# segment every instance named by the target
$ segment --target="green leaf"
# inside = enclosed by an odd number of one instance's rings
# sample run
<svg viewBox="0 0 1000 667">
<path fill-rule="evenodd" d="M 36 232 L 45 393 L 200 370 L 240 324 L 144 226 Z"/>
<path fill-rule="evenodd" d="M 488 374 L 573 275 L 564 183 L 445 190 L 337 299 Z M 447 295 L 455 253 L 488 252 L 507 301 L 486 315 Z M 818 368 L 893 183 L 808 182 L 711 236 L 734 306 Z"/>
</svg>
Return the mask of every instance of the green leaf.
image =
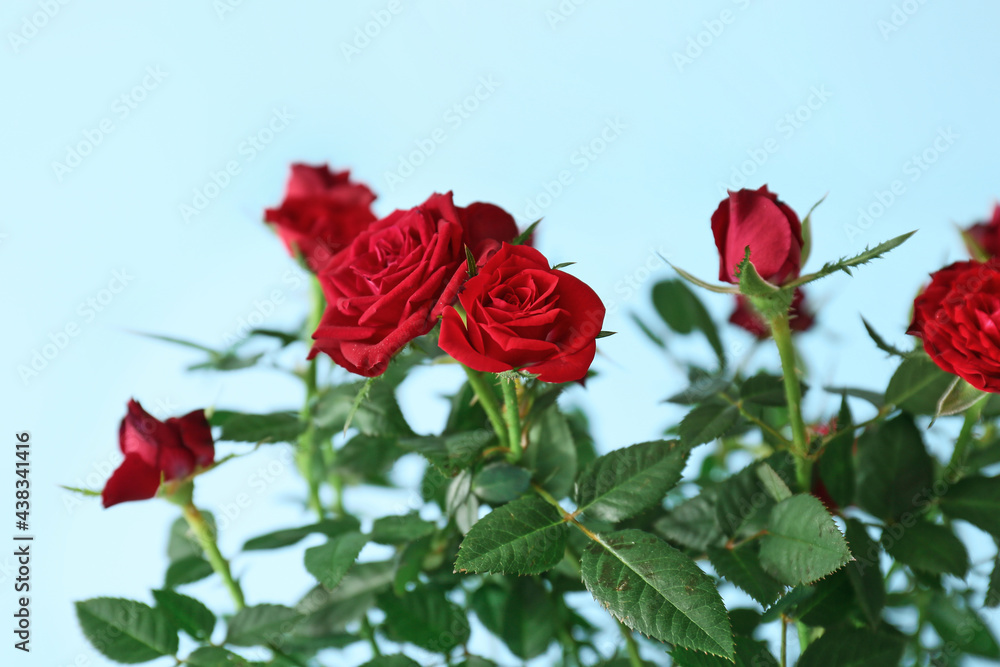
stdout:
<svg viewBox="0 0 1000 667">
<path fill-rule="evenodd" d="M 791 497 L 792 493 L 787 485 L 772 467 L 765 462 L 763 462 L 756 467 L 756 474 L 762 483 L 764 488 L 772 499 L 779 503 Z"/>
<path fill-rule="evenodd" d="M 954 380 L 954 376 L 940 369 L 935 363 L 925 356 L 904 359 L 891 378 L 885 394 L 885 403 L 895 405 L 912 414 L 935 414 L 941 396 L 947 392 Z"/>
<path fill-rule="evenodd" d="M 262 646 L 272 643 L 281 643 L 281 638 L 290 633 L 302 619 L 302 615 L 297 611 L 284 606 L 273 604 L 262 604 L 241 609 L 228 621 L 226 643 L 238 646 Z"/>
<path fill-rule="evenodd" d="M 347 573 L 336 588 L 331 591 L 319 586 L 312 589 L 296 606 L 296 611 L 306 616 L 296 627 L 296 634 L 304 636 L 326 636 L 344 632 L 347 625 L 359 619 L 375 604 L 377 593 L 390 587 L 396 574 L 396 560 L 356 563 Z"/>
<path fill-rule="evenodd" d="M 646 322 L 641 319 L 638 315 L 633 312 L 629 313 L 629 315 L 632 320 L 649 339 L 652 342 L 657 346 L 664 349 L 667 346 L 661 336 L 654 332 Z"/>
<path fill-rule="evenodd" d="M 818 462 L 818 467 L 820 478 L 834 502 L 840 507 L 846 507 L 854 503 L 856 473 L 854 466 L 854 456 L 853 452 L 855 440 L 853 427 L 836 434 L 826 445 Z"/>
<path fill-rule="evenodd" d="M 153 590 L 152 594 L 157 604 L 157 609 L 161 610 L 178 628 L 197 640 L 206 641 L 210 639 L 216 623 L 216 617 L 204 604 L 193 598 L 175 592 L 171 590 Z"/>
<path fill-rule="evenodd" d="M 682 442 L 692 447 L 709 442 L 723 435 L 739 421 L 739 411 L 737 407 L 727 402 L 717 401 L 711 401 L 698 406 L 689 412 L 684 418 L 679 426 L 678 432 Z"/>
<path fill-rule="evenodd" d="M 926 504 L 927 495 L 933 484 L 933 463 L 924 445 L 920 433 L 909 416 L 903 414 L 866 431 L 858 440 L 856 465 L 857 469 L 856 500 L 861 507 L 875 516 L 885 519 L 899 518 L 906 513 L 916 511 L 922 503 Z"/>
<path fill-rule="evenodd" d="M 518 498 L 530 487 L 531 473 L 523 468 L 500 462 L 487 465 L 473 478 L 473 492 L 489 504 L 501 504 Z"/>
<path fill-rule="evenodd" d="M 601 536 L 601 542 L 591 544 L 582 555 L 581 566 L 584 583 L 595 598 L 626 626 L 662 641 L 732 659 L 734 655 L 732 634 L 725 608 L 712 580 L 689 558 L 653 535 L 638 530 L 630 529 Z"/>
<path fill-rule="evenodd" d="M 739 294 L 739 288 L 734 286 L 713 284 L 702 280 L 690 273 L 684 270 L 679 267 L 667 262 L 680 276 L 688 282 L 702 288 L 715 293 L 734 294 Z"/>
<path fill-rule="evenodd" d="M 775 503 L 756 471 L 763 462 L 755 462 L 717 485 L 717 522 L 726 536 L 738 539 L 748 537 L 764 529 L 769 514 Z M 765 459 L 775 472 L 784 479 L 792 479 L 791 458 L 786 454 L 778 454 Z"/>
<path fill-rule="evenodd" d="M 634 445 L 614 451 L 597 459 L 582 472 L 577 483 L 575 498 L 578 510 L 585 512 L 589 516 L 613 523 L 625 520 L 646 509 L 660 503 L 668 491 L 676 485 L 686 464 L 690 449 L 675 441 L 658 440 Z"/>
<path fill-rule="evenodd" d="M 173 655 L 178 651 L 178 631 L 164 613 L 140 602 L 120 598 L 100 597 L 74 603 L 78 620 L 85 636 L 100 653 L 117 662 L 132 664 L 146 662 L 162 656 Z"/>
<path fill-rule="evenodd" d="M 364 434 L 370 436 L 384 436 L 409 437 L 413 435 L 402 413 L 396 400 L 392 383 L 387 380 L 372 383 L 361 403 L 355 409 L 355 402 L 358 396 L 362 392 L 367 381 L 353 382 L 332 387 L 321 393 L 315 405 L 315 422 L 323 431 L 332 435 L 342 432 L 350 419 L 350 424 Z"/>
<path fill-rule="evenodd" d="M 750 543 L 734 549 L 722 548 L 713 548 L 708 550 L 707 554 L 712 565 L 718 574 L 745 592 L 765 607 L 771 606 L 784 592 L 785 586 L 765 572 L 761 566 L 755 546 Z"/>
<path fill-rule="evenodd" d="M 995 608 L 1000 606 L 1000 552 L 994 561 L 994 565 L 989 579 L 989 583 L 984 602 L 984 607 L 989 608 Z"/>
<path fill-rule="evenodd" d="M 295 442 L 306 427 L 300 420 L 298 414 L 290 411 L 265 414 L 246 414 L 228 411 L 216 410 L 209 421 L 212 426 L 218 426 L 222 429 L 218 440 L 225 441 L 263 443 Z"/>
<path fill-rule="evenodd" d="M 836 571 L 850 560 L 851 556 L 844 538 L 830 515 L 819 500 L 809 494 L 800 494 L 780 502 L 772 509 L 768 522 L 768 533 L 760 539 L 760 561 L 764 569 L 781 582 L 794 586 L 811 583 Z"/>
<path fill-rule="evenodd" d="M 675 332 L 685 335 L 697 330 L 703 334 L 715 352 L 721 366 L 725 366 L 725 354 L 715 324 L 707 310 L 698 298 L 681 280 L 671 279 L 660 282 L 653 286 L 652 293 L 653 305 L 664 321 Z"/>
<path fill-rule="evenodd" d="M 883 531 L 882 542 L 885 549 L 893 558 L 914 569 L 933 574 L 951 573 L 963 579 L 969 567 L 969 558 L 965 547 L 949 528 L 922 520 L 918 520 L 911 525 L 894 524 Z"/>
<path fill-rule="evenodd" d="M 324 586 L 329 589 L 334 589 L 354 563 L 362 549 L 369 540 L 368 536 L 355 532 L 349 532 L 330 539 L 326 544 L 310 548 L 305 551 L 304 561 L 305 569 L 317 579 Z"/>
<path fill-rule="evenodd" d="M 542 573 L 556 566 L 563 557 L 565 549 L 567 528 L 558 511 L 551 505 L 537 497 L 526 497 L 503 505 L 481 519 L 474 525 L 462 542 L 455 565 L 456 572 L 495 573 L 524 575 Z"/>
<path fill-rule="evenodd" d="M 735 636 L 735 662 L 722 658 L 682 648 L 675 647 L 670 653 L 673 663 L 677 667 L 778 667 L 778 661 L 770 652 L 765 642 L 755 640 L 746 636 Z M 627 660 L 621 667 L 629 667 Z"/>
<path fill-rule="evenodd" d="M 912 352 L 905 352 L 886 342 L 883 337 L 879 335 L 868 321 L 863 316 L 862 319 L 863 324 L 868 334 L 879 349 L 893 356 L 904 358 L 912 356 Z"/>
<path fill-rule="evenodd" d="M 394 437 L 358 435 L 353 437 L 338 449 L 332 466 L 344 479 L 345 483 L 365 483 L 379 485 L 390 485 L 386 475 L 398 459 L 407 452 L 398 445 L 398 439 Z"/>
<path fill-rule="evenodd" d="M 471 595 L 471 606 L 479 619 L 488 630 L 503 641 L 512 653 L 523 660 L 528 660 L 544 653 L 556 635 L 557 612 L 547 589 L 533 578 L 519 577 L 509 582 L 509 589 L 495 584 L 484 584 Z"/>
<path fill-rule="evenodd" d="M 550 493 L 558 499 L 568 496 L 573 487 L 577 471 L 577 450 L 566 418 L 555 405 L 540 414 L 529 430 L 529 445 L 525 451 L 522 460 L 526 466 L 534 470 L 534 479 Z"/>
<path fill-rule="evenodd" d="M 824 391 L 840 395 L 842 397 L 852 397 L 864 400 L 871 404 L 876 408 L 881 409 L 885 402 L 884 394 L 869 390 L 851 387 L 845 387 L 823 386 Z"/>
<path fill-rule="evenodd" d="M 873 629 L 877 628 L 880 622 L 881 611 L 884 607 L 886 594 L 885 584 L 879 563 L 879 545 L 871 539 L 862 523 L 856 519 L 846 519 L 846 538 L 854 560 L 847 565 L 845 569 L 858 603 Z"/>
<path fill-rule="evenodd" d="M 361 667 L 420 667 L 420 664 L 402 654 L 379 656 L 368 662 L 364 663 Z"/>
<path fill-rule="evenodd" d="M 405 544 L 434 533 L 437 527 L 433 522 L 422 520 L 416 512 L 404 515 L 383 517 L 375 520 L 371 533 L 371 541 L 381 544 L 394 545 Z"/>
<path fill-rule="evenodd" d="M 310 534 L 322 534 L 328 537 L 335 537 L 348 532 L 357 532 L 360 528 L 360 523 L 354 517 L 346 516 L 338 519 L 329 519 L 305 526 L 279 530 L 250 539 L 243 546 L 244 551 L 277 549 L 296 544 Z"/>
<path fill-rule="evenodd" d="M 961 413 L 990 395 L 986 392 L 980 391 L 961 378 L 955 377 L 947 391 L 943 393 L 938 401 L 934 415 L 934 419 L 943 416 L 949 416 Z"/>
<path fill-rule="evenodd" d="M 465 253 L 467 274 L 469 278 L 476 276 L 478 272 L 475 259 L 471 249 L 467 245 L 464 247 Z"/>
<path fill-rule="evenodd" d="M 550 267 L 554 270 L 559 270 L 576 264 L 576 262 L 563 262 Z"/>
<path fill-rule="evenodd" d="M 422 454 L 436 467 L 450 476 L 456 472 L 467 468 L 474 462 L 481 451 L 495 442 L 495 436 L 492 431 L 481 429 L 473 431 L 437 436 L 425 436 L 401 439 L 399 443 L 402 448 Z"/>
<path fill-rule="evenodd" d="M 840 626 L 829 629 L 819 638 L 810 644 L 797 663 L 797 667 L 890 667 L 898 664 L 902 658 L 904 647 L 902 638 L 885 633 L 874 633 L 869 630 Z"/>
<path fill-rule="evenodd" d="M 196 582 L 211 576 L 214 572 L 210 563 L 199 555 L 180 559 L 171 563 L 166 572 L 164 586 L 171 589 L 179 586 Z"/>
<path fill-rule="evenodd" d="M 511 242 L 511 245 L 523 245 L 530 239 L 535 229 L 542 220 L 540 217 L 539 219 L 533 222 Z"/>
<path fill-rule="evenodd" d="M 826 628 L 842 623 L 845 618 L 852 617 L 856 608 L 855 596 L 849 578 L 844 569 L 842 569 L 808 587 L 812 595 L 794 605 L 789 615 L 809 626 Z"/>
<path fill-rule="evenodd" d="M 806 284 L 823 278 L 839 271 L 852 275 L 851 269 L 868 263 L 883 256 L 906 241 L 916 232 L 914 231 L 899 236 L 882 243 L 851 258 L 843 258 L 835 262 L 825 264 L 819 271 L 802 276 L 786 284 L 787 288 L 799 287 Z"/>
<path fill-rule="evenodd" d="M 342 433 L 346 434 L 355 416 L 358 412 L 362 403 L 368 398 L 372 387 L 378 378 L 372 377 L 368 377 L 363 383 L 355 397 L 345 418 Z M 471 256 L 470 250 L 466 247 L 466 253 Z M 475 269 L 475 264 L 473 260 L 472 268 Z M 474 273 L 469 275 L 476 275 Z"/>
<path fill-rule="evenodd" d="M 470 635 L 470 626 L 464 610 L 448 600 L 443 591 L 428 587 L 418 587 L 417 589 L 400 597 L 391 594 L 384 594 L 379 599 L 381 608 L 386 612 L 386 619 L 382 627 L 390 640 L 400 642 L 408 642 L 426 650 L 437 653 L 447 653 L 457 646 L 467 642 Z"/>
<path fill-rule="evenodd" d="M 995 660 L 1000 659 L 1000 646 L 987 625 L 975 610 L 963 603 L 960 607 L 957 600 L 936 592 L 932 601 L 926 608 L 927 617 L 946 646 L 950 645 L 965 653 Z"/>
<path fill-rule="evenodd" d="M 801 229 L 803 240 L 802 250 L 800 256 L 800 266 L 805 266 L 811 254 L 812 246 L 812 215 L 817 208 L 823 203 L 828 195 L 828 193 L 813 205 L 802 220 Z"/>
<path fill-rule="evenodd" d="M 713 488 L 706 488 L 699 495 L 684 502 L 656 521 L 654 527 L 657 532 L 670 541 L 700 552 L 712 547 L 722 547 L 727 540 L 717 520 L 717 490 Z"/>
<path fill-rule="evenodd" d="M 185 660 L 185 664 L 191 667 L 253 667 L 260 663 L 252 663 L 246 659 L 223 648 L 215 646 L 205 646 L 197 649 L 190 654 Z"/>
<path fill-rule="evenodd" d="M 256 328 L 249 331 L 249 336 L 258 336 L 277 339 L 281 344 L 282 348 L 286 347 L 301 340 L 302 336 L 301 332 L 286 332 L 274 329 L 262 328 Z"/>
<path fill-rule="evenodd" d="M 393 591 L 399 596 L 405 594 L 408 584 L 418 581 L 419 577 L 425 566 L 425 562 L 431 553 L 433 545 L 432 536 L 428 536 L 409 543 L 402 550 L 398 558 L 397 568 L 393 580 Z"/>
<path fill-rule="evenodd" d="M 745 380 L 739 389 L 739 397 L 745 402 L 760 405 L 782 407 L 786 405 L 786 400 L 783 377 L 764 373 L 760 373 Z M 800 390 L 803 397 L 807 388 L 800 382 Z"/>
<path fill-rule="evenodd" d="M 941 499 L 941 509 L 949 518 L 965 520 L 1000 540 L 1000 477 L 990 477 L 974 476 L 962 479 L 953 485 Z"/>
</svg>

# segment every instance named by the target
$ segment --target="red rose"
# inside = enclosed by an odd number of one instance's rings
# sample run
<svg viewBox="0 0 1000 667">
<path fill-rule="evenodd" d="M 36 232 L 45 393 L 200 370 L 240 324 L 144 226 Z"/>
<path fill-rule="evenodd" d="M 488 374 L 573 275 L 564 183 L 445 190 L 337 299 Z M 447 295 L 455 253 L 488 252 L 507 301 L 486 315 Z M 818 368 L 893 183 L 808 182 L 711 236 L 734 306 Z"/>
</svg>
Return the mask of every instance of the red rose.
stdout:
<svg viewBox="0 0 1000 667">
<path fill-rule="evenodd" d="M 720 256 L 720 280 L 733 283 L 739 283 L 735 268 L 744 260 L 746 246 L 750 247 L 751 252 L 750 259 L 755 269 L 764 279 L 776 284 L 780 284 L 799 275 L 803 242 L 800 220 L 794 211 L 770 192 L 766 185 L 755 191 L 744 189 L 729 193 L 729 197 L 721 202 L 711 219 L 712 229 Z"/>
<path fill-rule="evenodd" d="M 762 341 L 770 337 L 770 329 L 768 324 L 765 320 L 753 307 L 748 298 L 742 295 L 736 295 L 736 306 L 730 317 L 729 322 L 746 330 Z M 790 321 L 790 327 L 793 332 L 805 332 L 812 328 L 815 322 L 815 318 L 805 305 L 805 296 L 801 288 L 797 288 L 794 293 L 789 313 Z"/>
<path fill-rule="evenodd" d="M 331 256 L 345 247 L 376 218 L 370 207 L 376 197 L 366 185 L 350 181 L 350 171 L 331 172 L 327 165 L 315 166 L 293 163 L 284 200 L 279 208 L 265 209 L 265 220 L 274 225 L 293 258 L 298 250 L 313 270 L 319 270 Z"/>
<path fill-rule="evenodd" d="M 915 299 L 913 320 L 907 333 L 921 338 L 926 352 L 939 367 L 962 378 L 978 389 L 990 392 L 1000 392 L 1000 258 L 985 263 L 972 261 L 954 263 L 934 273 L 930 285 Z"/>
<path fill-rule="evenodd" d="M 595 356 L 597 336 L 603 323 L 605 308 L 597 294 L 588 285 L 571 275 L 551 268 L 541 252 L 526 246 L 504 245 L 465 286 L 459 298 L 466 315 L 465 321 L 455 308 L 446 309 L 443 315 L 439 346 L 459 362 L 477 371 L 494 372 L 522 369 L 538 375 L 540 380 L 548 382 L 569 382 L 583 379 Z"/>
<path fill-rule="evenodd" d="M 127 413 L 120 426 L 119 433 L 120 448 L 125 457 L 123 462 L 108 480 L 102 493 L 103 506 L 108 507 L 123 502 L 154 498 L 162 481 L 182 480 L 190 476 L 198 469 L 211 465 L 214 460 L 214 446 L 209 425 L 202 410 L 196 410 L 178 418 L 170 418 L 162 422 L 148 414 L 136 400 L 129 400 Z"/>
<path fill-rule="evenodd" d="M 370 377 L 382 374 L 392 356 L 413 339 L 430 331 L 445 308 L 454 301 L 458 290 L 467 277 L 465 246 L 470 248 L 479 263 L 498 248 L 501 241 L 514 239 L 518 232 L 513 216 L 494 205 L 478 203 L 465 208 L 455 208 L 450 193 L 433 195 L 423 204 L 407 211 L 396 211 L 361 233 L 350 246 L 332 258 L 318 275 L 328 304 L 319 326 L 313 336 L 315 343 L 310 357 L 322 351 L 349 371 Z"/>
<path fill-rule="evenodd" d="M 980 222 L 964 230 L 964 235 L 970 254 L 977 259 L 983 254 L 989 257 L 1000 256 L 1000 203 L 995 206 L 992 220 L 987 222 Z"/>
</svg>

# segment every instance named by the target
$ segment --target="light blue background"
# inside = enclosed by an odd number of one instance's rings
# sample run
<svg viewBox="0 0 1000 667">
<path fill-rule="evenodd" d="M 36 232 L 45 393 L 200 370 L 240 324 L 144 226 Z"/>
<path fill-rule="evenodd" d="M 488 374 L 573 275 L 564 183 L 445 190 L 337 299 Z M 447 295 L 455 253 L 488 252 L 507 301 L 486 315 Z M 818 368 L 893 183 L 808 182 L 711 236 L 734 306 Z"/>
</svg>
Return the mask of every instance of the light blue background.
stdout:
<svg viewBox="0 0 1000 667">
<path fill-rule="evenodd" d="M 261 219 L 262 208 L 280 201 L 289 162 L 302 160 L 350 167 L 379 193 L 378 212 L 416 205 L 434 191 L 454 190 L 457 202 L 494 201 L 527 222 L 532 201 L 545 216 L 538 244 L 553 262 L 578 261 L 571 270 L 593 286 L 610 306 L 605 328 L 621 332 L 601 344 L 597 378 L 569 398 L 594 409 L 594 430 L 602 451 L 653 438 L 682 413 L 660 401 L 683 384 L 676 366 L 638 334 L 627 313 L 651 314 L 647 292 L 654 281 L 671 275 L 656 253 L 710 280 L 718 270 L 708 219 L 735 170 L 751 171 L 749 186 L 766 183 L 801 214 L 828 192 L 815 217 L 812 267 L 915 228 L 921 233 L 888 259 L 809 288 L 810 300 L 821 310 L 817 330 L 801 340 L 817 386 L 826 382 L 881 387 L 895 366 L 866 339 L 858 313 L 902 346 L 911 298 L 931 270 L 964 256 L 954 226 L 987 217 L 998 194 L 997 70 L 1000 11 L 994 2 L 852 0 L 836 3 L 562 1 L 481 2 L 400 0 L 399 11 L 358 54 L 343 50 L 389 2 L 262 2 L 199 3 L 70 1 L 45 19 L 38 0 L 6 0 L 0 13 L 0 69 L 5 99 L 0 145 L 2 300 L 4 465 L 13 468 L 13 432 L 30 430 L 33 444 L 33 653 L 28 661 L 4 637 L 0 661 L 61 667 L 105 664 L 79 633 L 70 601 L 103 594 L 144 599 L 162 580 L 166 529 L 175 512 L 163 502 L 134 503 L 103 512 L 94 502 L 75 503 L 57 484 L 99 486 L 117 460 L 116 428 L 131 395 L 160 417 L 208 405 L 257 411 L 297 406 L 301 387 L 277 373 L 191 374 L 183 371 L 198 355 L 131 334 L 156 331 L 221 347 L 253 313 L 269 311 L 267 326 L 290 325 L 303 315 L 307 296 L 295 267 Z M 248 536 L 305 519 L 296 502 L 297 484 L 276 447 L 235 463 L 200 480 L 198 502 L 219 513 L 242 493 L 251 500 L 221 535 L 222 549 L 231 555 Z M 291 553 L 235 558 L 251 601 L 294 601 L 310 583 Z M 404 409 L 424 433 L 440 427 L 445 407 L 426 396 L 455 387 L 457 375 L 437 368 L 404 387 Z M 232 160 L 240 171 L 199 214 L 185 221 L 180 210 Z M 79 330 L 38 375 L 23 380 L 18 370 L 69 324 Z M 52 166 L 103 123 L 111 132 L 68 174 Z M 413 174 L 397 184 L 386 177 L 423 140 L 444 136 Z M 856 221 L 898 179 L 905 191 L 863 230 Z M 292 117 L 261 151 L 244 143 L 270 124 L 276 110 Z M 926 170 L 914 170 L 914 160 L 948 130 L 956 137 Z M 411 495 L 403 491 L 388 500 L 363 491 L 351 501 L 355 509 L 404 505 Z M 0 609 L 12 611 L 11 557 L 0 555 Z M 611 120 L 623 128 L 594 160 L 581 155 Z M 827 418 L 837 403 L 815 391 L 808 404 L 811 419 Z M 734 361 L 750 349 L 747 335 L 725 332 Z M 206 582 L 193 590 L 226 608 L 222 587 Z M 714 315 L 724 320 L 731 306 L 724 296 L 705 296 Z M 119 294 L 104 293 L 117 270 L 131 277 Z M 901 3 L 913 11 L 891 32 L 886 28 Z M 545 197 L 563 170 L 573 179 L 554 197 Z M 100 313 L 81 306 L 90 298 L 107 300 Z M 752 358 L 751 366 L 774 361 L 767 349 Z M 458 103 L 477 107 L 463 118 L 451 109 Z M 683 340 L 674 352 L 704 354 Z M 161 82 L 147 77 L 147 67 L 166 73 Z M 268 464 L 284 472 L 264 482 Z M 679 66 L 675 53 L 697 55 Z"/>
</svg>

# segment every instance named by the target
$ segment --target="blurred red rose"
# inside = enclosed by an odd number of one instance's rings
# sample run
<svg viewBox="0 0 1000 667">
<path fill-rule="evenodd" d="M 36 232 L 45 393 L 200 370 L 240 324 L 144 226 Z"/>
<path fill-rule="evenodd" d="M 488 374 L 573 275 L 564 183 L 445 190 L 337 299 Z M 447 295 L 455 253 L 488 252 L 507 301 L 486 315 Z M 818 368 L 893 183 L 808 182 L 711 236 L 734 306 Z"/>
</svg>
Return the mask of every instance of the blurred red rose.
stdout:
<svg viewBox="0 0 1000 667">
<path fill-rule="evenodd" d="M 455 308 L 446 309 L 443 316 L 439 347 L 460 362 L 475 370 L 489 372 L 523 369 L 548 382 L 578 381 L 585 377 L 596 353 L 596 339 L 604 320 L 605 308 L 597 294 L 587 285 L 572 275 L 551 268 L 541 252 L 526 246 L 505 244 L 465 286 L 459 297 L 465 313 L 465 321 Z"/>
<path fill-rule="evenodd" d="M 273 225 L 293 257 L 299 252 L 314 271 L 319 271 L 330 257 L 351 243 L 355 237 L 377 218 L 370 209 L 376 196 L 366 185 L 351 181 L 349 171 L 331 172 L 327 165 L 314 166 L 293 163 L 284 200 L 279 208 L 265 209 L 265 220 Z"/>
<path fill-rule="evenodd" d="M 915 299 L 913 320 L 907 333 L 921 338 L 926 352 L 939 367 L 964 379 L 977 389 L 990 392 L 1000 392 L 1000 257 L 986 262 L 968 261 L 954 263 L 934 273 L 930 285 Z"/>
<path fill-rule="evenodd" d="M 770 337 L 770 329 L 768 324 L 765 320 L 753 307 L 748 298 L 742 295 L 736 295 L 736 306 L 730 317 L 729 322 L 746 330 L 762 341 Z M 789 313 L 790 321 L 790 327 L 793 332 L 804 332 L 810 330 L 815 323 L 815 318 L 806 306 L 804 293 L 801 288 L 797 288 L 794 293 Z"/>
<path fill-rule="evenodd" d="M 124 502 L 151 498 L 156 495 L 162 480 L 166 482 L 188 478 L 197 470 L 211 465 L 214 460 L 214 446 L 210 429 L 203 410 L 196 410 L 178 418 L 170 418 L 162 422 L 148 414 L 136 400 L 130 400 L 119 430 L 119 446 L 125 457 L 123 462 L 108 480 L 102 493 L 103 506 L 107 507 Z"/>
<path fill-rule="evenodd" d="M 496 205 L 477 203 L 465 208 L 455 207 L 450 193 L 432 195 L 424 204 L 406 211 L 396 211 L 363 231 L 349 246 L 330 260 L 318 275 L 328 306 L 313 337 L 315 341 L 310 358 L 321 352 L 328 354 L 337 364 L 357 374 L 372 377 L 384 372 L 392 356 L 413 339 L 430 331 L 445 308 L 455 300 L 459 288 L 468 277 L 465 247 L 470 247 L 479 265 L 505 241 L 512 240 L 518 233 L 512 216 Z"/>
<path fill-rule="evenodd" d="M 766 280 L 775 284 L 780 284 L 799 275 L 803 242 L 800 220 L 794 211 L 770 192 L 765 184 L 757 191 L 745 189 L 729 193 L 729 197 L 721 202 L 711 219 L 711 225 L 720 257 L 720 280 L 733 283 L 739 283 L 735 268 L 744 260 L 746 246 L 750 246 L 750 260 L 757 272 Z"/>
<path fill-rule="evenodd" d="M 986 259 L 993 257 L 1000 256 L 1000 204 L 997 204 L 994 210 L 992 220 L 980 222 L 964 230 L 963 236 L 966 242 L 970 255 L 977 259 Z"/>
</svg>

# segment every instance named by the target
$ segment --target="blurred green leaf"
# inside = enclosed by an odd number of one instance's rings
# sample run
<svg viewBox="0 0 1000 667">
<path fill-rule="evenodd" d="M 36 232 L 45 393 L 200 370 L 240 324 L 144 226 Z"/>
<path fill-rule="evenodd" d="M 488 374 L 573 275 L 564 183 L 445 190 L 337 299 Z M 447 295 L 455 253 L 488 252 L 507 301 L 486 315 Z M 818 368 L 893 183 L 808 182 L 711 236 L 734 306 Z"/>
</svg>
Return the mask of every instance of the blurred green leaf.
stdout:
<svg viewBox="0 0 1000 667">
<path fill-rule="evenodd" d="M 778 503 L 771 511 L 768 521 L 767 534 L 760 538 L 760 562 L 766 571 L 781 582 L 794 586 L 813 582 L 836 571 L 850 560 L 851 556 L 844 538 L 830 515 L 819 500 L 809 494 L 799 494 Z"/>
</svg>

